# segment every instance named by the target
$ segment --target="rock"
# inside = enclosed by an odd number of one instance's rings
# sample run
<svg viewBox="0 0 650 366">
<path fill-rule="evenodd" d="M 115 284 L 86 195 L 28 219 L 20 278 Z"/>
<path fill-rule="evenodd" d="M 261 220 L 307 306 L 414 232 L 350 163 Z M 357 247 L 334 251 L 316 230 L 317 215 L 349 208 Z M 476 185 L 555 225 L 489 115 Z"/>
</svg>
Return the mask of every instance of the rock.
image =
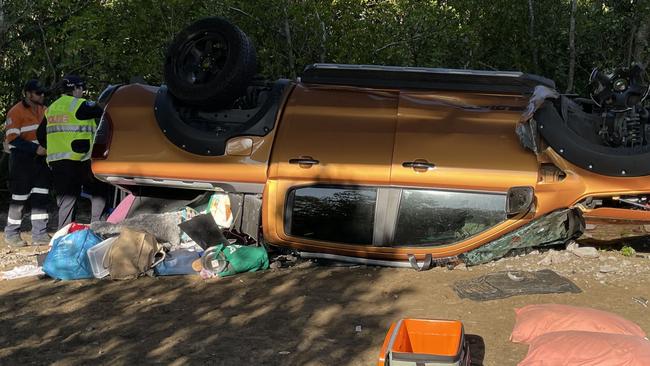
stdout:
<svg viewBox="0 0 650 366">
<path fill-rule="evenodd" d="M 466 271 L 468 270 L 467 265 L 465 263 L 461 263 L 457 265 L 453 268 L 459 270 Z"/>
<path fill-rule="evenodd" d="M 618 268 L 614 267 L 616 266 L 608 265 L 604 265 L 599 268 L 599 272 L 604 273 L 614 273 L 618 271 Z"/>
<path fill-rule="evenodd" d="M 297 259 L 297 257 L 293 255 L 290 254 L 285 256 L 285 259 L 290 262 L 295 262 Z"/>
<path fill-rule="evenodd" d="M 538 264 L 543 265 L 547 265 L 563 263 L 564 263 L 570 260 L 569 259 L 564 253 L 556 251 L 552 249 L 548 251 L 546 255 L 542 260 L 538 262 Z"/>
<path fill-rule="evenodd" d="M 573 241 L 569 241 L 566 245 L 566 250 L 569 251 L 573 251 L 579 248 L 579 246 L 577 242 Z"/>
<path fill-rule="evenodd" d="M 570 252 L 581 258 L 596 258 L 600 257 L 600 256 L 596 248 L 592 247 L 578 247 Z"/>
</svg>

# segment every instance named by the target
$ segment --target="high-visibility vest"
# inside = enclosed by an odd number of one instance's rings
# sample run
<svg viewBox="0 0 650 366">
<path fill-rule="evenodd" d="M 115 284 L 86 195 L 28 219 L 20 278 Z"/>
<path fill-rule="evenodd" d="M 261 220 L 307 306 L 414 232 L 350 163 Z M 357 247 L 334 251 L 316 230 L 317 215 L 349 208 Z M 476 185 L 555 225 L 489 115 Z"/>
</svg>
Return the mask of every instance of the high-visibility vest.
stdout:
<svg viewBox="0 0 650 366">
<path fill-rule="evenodd" d="M 89 159 L 91 154 L 91 149 L 85 153 L 74 152 L 72 148 L 72 142 L 76 140 L 88 140 L 91 145 L 95 129 L 95 122 L 93 119 L 85 120 L 80 120 L 75 117 L 76 113 L 79 108 L 86 100 L 82 98 L 77 98 L 67 95 L 63 95 L 49 106 L 45 115 L 47 119 L 47 162 L 62 160 L 84 161 Z"/>
</svg>

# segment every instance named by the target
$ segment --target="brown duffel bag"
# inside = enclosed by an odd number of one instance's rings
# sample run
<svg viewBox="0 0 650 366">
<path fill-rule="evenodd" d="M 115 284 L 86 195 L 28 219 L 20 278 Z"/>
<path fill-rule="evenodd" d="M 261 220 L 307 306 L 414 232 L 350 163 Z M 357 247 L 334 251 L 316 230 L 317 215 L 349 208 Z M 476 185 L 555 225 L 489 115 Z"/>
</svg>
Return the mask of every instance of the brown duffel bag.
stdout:
<svg viewBox="0 0 650 366">
<path fill-rule="evenodd" d="M 123 228 L 119 236 L 113 243 L 104 258 L 104 267 L 108 269 L 112 279 L 131 279 L 136 278 L 142 275 L 164 259 L 164 252 L 153 235 L 147 232 L 134 230 L 127 228 Z"/>
</svg>

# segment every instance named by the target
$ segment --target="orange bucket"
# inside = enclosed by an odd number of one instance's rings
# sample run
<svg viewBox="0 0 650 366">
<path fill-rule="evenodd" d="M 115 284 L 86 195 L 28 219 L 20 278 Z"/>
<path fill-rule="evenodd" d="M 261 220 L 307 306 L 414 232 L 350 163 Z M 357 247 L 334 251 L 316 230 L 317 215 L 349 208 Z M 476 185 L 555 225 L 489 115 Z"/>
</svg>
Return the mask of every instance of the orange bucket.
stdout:
<svg viewBox="0 0 650 366">
<path fill-rule="evenodd" d="M 469 366 L 470 362 L 469 350 L 464 338 L 464 330 L 462 322 L 455 320 L 405 319 L 392 324 L 385 338 L 379 356 L 377 366 L 409 366 L 413 365 L 440 366 L 454 365 L 459 366 Z"/>
</svg>

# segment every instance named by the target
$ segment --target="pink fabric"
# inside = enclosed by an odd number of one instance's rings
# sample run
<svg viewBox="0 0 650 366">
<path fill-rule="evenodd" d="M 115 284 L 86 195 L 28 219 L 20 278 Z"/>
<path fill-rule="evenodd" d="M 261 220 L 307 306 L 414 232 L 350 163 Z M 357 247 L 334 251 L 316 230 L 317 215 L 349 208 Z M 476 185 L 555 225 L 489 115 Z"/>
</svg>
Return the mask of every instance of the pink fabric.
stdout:
<svg viewBox="0 0 650 366">
<path fill-rule="evenodd" d="M 645 337 L 646 333 L 636 324 L 617 315 L 596 309 L 556 304 L 541 304 L 537 305 L 529 305 L 515 310 L 516 316 L 516 322 L 510 338 L 511 342 L 530 343 L 537 337 L 550 332 L 567 331 L 578 331 L 597 332 Z"/>
<path fill-rule="evenodd" d="M 517 366 L 650 366 L 650 341 L 636 336 L 578 331 L 563 331 L 544 334 L 534 339 L 530 345 L 527 356 Z"/>
<path fill-rule="evenodd" d="M 127 214 L 129 211 L 136 197 L 130 194 L 122 200 L 107 219 L 107 222 L 112 223 L 118 223 L 125 219 Z"/>
</svg>

